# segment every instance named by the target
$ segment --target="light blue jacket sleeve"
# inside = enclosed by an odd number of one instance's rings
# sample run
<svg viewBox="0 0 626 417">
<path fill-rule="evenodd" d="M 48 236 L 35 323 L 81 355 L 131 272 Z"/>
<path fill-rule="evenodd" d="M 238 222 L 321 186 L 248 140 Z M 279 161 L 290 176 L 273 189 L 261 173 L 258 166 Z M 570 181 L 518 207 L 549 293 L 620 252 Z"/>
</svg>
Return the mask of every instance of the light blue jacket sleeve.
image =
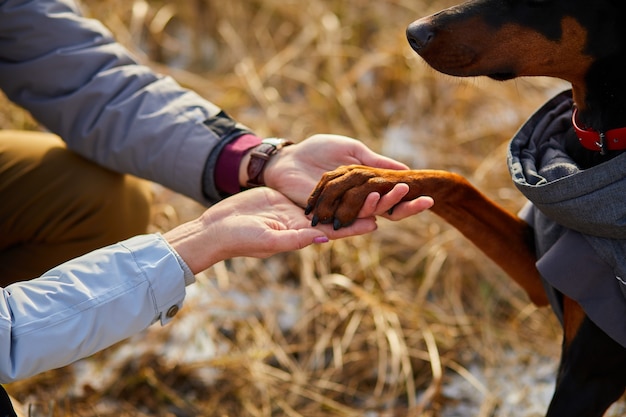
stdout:
<svg viewBox="0 0 626 417">
<path fill-rule="evenodd" d="M 218 201 L 220 197 L 213 180 L 211 169 L 221 150 L 243 126 L 237 124 L 216 106 L 193 92 L 181 87 L 170 77 L 158 75 L 145 66 L 138 64 L 127 50 L 114 40 L 110 32 L 98 21 L 82 17 L 72 0 L 0 0 L 0 87 L 11 100 L 30 111 L 38 121 L 63 138 L 72 150 L 110 169 L 152 180 L 203 203 Z"/>
<path fill-rule="evenodd" d="M 0 383 L 10 382 L 66 365 L 97 352 L 146 328 L 156 321 L 167 324 L 182 305 L 186 286 L 194 281 L 193 274 L 182 260 L 159 234 L 141 235 L 98 250 L 55 267 L 37 279 L 13 284 L 1 290 L 0 299 Z"/>
</svg>

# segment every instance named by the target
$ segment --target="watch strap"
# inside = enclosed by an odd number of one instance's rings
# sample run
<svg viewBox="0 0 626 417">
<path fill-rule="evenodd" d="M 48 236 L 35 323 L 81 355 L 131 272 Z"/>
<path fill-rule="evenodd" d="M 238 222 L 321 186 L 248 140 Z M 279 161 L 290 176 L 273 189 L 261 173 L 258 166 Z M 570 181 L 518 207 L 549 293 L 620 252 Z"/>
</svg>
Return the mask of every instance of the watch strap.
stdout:
<svg viewBox="0 0 626 417">
<path fill-rule="evenodd" d="M 282 139 L 266 139 L 252 150 L 250 154 L 250 159 L 247 168 L 248 181 L 247 182 L 247 187 L 253 187 L 264 186 L 265 184 L 263 176 L 267 163 L 273 155 L 274 155 L 283 147 L 292 144 L 292 142 Z"/>
</svg>

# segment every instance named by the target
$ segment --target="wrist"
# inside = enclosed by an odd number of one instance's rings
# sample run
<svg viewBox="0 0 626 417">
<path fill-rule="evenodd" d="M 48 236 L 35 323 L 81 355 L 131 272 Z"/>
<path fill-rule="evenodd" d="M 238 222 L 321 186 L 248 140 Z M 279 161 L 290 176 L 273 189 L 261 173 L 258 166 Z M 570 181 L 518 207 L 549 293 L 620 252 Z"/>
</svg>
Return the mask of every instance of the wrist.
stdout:
<svg viewBox="0 0 626 417">
<path fill-rule="evenodd" d="M 216 244 L 214 237 L 216 236 L 211 229 L 211 221 L 207 219 L 208 215 L 205 213 L 201 217 L 182 224 L 167 232 L 162 235 L 163 237 L 185 263 L 194 275 L 207 269 L 216 263 L 224 259 L 221 246 Z"/>
<path fill-rule="evenodd" d="M 248 188 L 262 186 L 266 186 L 265 178 L 265 174 L 269 166 L 275 162 L 276 156 L 283 148 L 294 143 L 285 139 L 275 138 L 267 138 L 262 141 L 262 143 L 253 148 L 243 156 L 240 166 L 239 173 L 240 186 Z"/>
</svg>

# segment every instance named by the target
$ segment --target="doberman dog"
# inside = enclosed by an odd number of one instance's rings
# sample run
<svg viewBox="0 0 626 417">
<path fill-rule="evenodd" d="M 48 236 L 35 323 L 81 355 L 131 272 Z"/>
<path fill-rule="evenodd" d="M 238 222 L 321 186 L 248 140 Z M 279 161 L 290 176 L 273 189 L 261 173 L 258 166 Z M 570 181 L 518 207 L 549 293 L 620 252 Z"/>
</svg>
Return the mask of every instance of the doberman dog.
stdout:
<svg viewBox="0 0 626 417">
<path fill-rule="evenodd" d="M 471 0 L 414 22 L 407 28 L 407 37 L 412 48 L 433 68 L 443 73 L 459 77 L 484 76 L 503 81 L 522 76 L 551 76 L 571 82 L 574 105 L 574 120 L 590 132 L 605 132 L 626 126 L 626 75 L 626 26 L 622 24 L 626 14 L 626 2 L 619 0 Z M 547 305 L 548 299 L 536 266 L 535 232 L 525 221 L 501 208 L 459 175 L 441 170 L 419 170 L 397 171 L 349 165 L 326 174 L 308 199 L 306 212 L 314 214 L 313 223 L 333 223 L 335 228 L 346 226 L 354 220 L 366 196 L 371 192 L 387 193 L 396 183 L 406 183 L 411 187 L 405 201 L 423 195 L 433 196 L 435 203 L 431 210 L 460 231 L 519 284 L 536 305 Z M 547 412 L 548 417 L 600 417 L 623 394 L 626 387 L 626 348 L 615 341 L 590 320 L 580 305 L 568 296 L 558 293 L 562 307 L 563 339 L 561 360 L 554 394 Z M 599 140 L 588 149 L 581 145 L 572 125 L 567 141 L 567 151 L 581 168 L 595 167 L 620 154 L 620 146 L 611 147 Z"/>
</svg>

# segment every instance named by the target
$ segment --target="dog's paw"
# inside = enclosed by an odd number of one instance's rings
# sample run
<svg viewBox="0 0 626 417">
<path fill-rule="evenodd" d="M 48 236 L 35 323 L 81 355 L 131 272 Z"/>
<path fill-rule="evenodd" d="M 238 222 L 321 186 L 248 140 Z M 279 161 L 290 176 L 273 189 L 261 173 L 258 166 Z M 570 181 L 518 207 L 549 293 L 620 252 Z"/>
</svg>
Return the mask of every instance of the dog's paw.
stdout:
<svg viewBox="0 0 626 417">
<path fill-rule="evenodd" d="M 320 181 L 309 197 L 305 211 L 307 215 L 313 213 L 312 225 L 323 224 L 333 224 L 334 230 L 351 225 L 356 219 L 368 195 L 373 192 L 384 194 L 393 188 L 394 183 L 386 181 L 378 169 L 359 165 L 352 165 L 340 167 L 323 175 Z"/>
</svg>

